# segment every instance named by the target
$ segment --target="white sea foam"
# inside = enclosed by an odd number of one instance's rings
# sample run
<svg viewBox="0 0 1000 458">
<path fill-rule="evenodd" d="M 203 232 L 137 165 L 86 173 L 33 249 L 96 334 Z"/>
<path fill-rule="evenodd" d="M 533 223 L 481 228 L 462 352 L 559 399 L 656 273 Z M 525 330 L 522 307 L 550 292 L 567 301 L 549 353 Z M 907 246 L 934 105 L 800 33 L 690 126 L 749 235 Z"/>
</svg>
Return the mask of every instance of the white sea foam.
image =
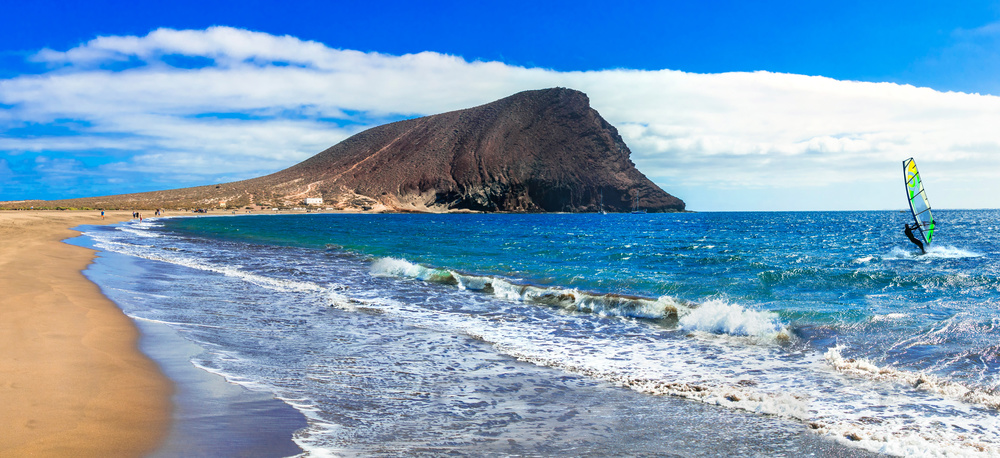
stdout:
<svg viewBox="0 0 1000 458">
<path fill-rule="evenodd" d="M 690 332 L 700 331 L 709 333 L 751 337 L 767 341 L 786 340 L 790 338 L 790 334 L 784 324 L 780 320 L 777 313 L 747 309 L 737 304 L 732 304 L 720 299 L 712 299 L 702 303 L 679 318 L 678 324 L 683 329 Z"/>
<path fill-rule="evenodd" d="M 251 391 L 258 392 L 266 392 L 273 393 L 277 391 L 276 387 L 267 384 L 257 380 L 253 380 L 221 369 L 210 366 L 197 359 L 192 359 L 191 363 L 196 367 L 207 372 L 223 377 L 227 382 L 241 386 Z M 238 360 L 239 358 L 233 357 L 229 358 L 233 360 Z"/>
<path fill-rule="evenodd" d="M 160 227 L 160 224 L 155 225 L 144 223 L 138 223 L 136 222 L 118 226 L 115 229 L 135 236 L 147 238 L 159 238 L 163 236 L 161 234 L 153 231 L 147 230 L 152 227 Z"/>
<path fill-rule="evenodd" d="M 952 246 L 942 245 L 932 245 L 926 248 L 926 253 L 922 254 L 916 248 L 909 250 L 898 247 L 894 247 L 890 252 L 882 258 L 886 260 L 898 260 L 927 261 L 939 259 L 955 259 L 977 257 L 981 257 L 982 254 Z"/>
<path fill-rule="evenodd" d="M 995 444 L 976 440 L 973 435 L 934 432 L 927 428 L 921 428 L 904 422 L 879 420 L 871 417 L 833 424 L 811 422 L 807 425 L 815 433 L 833 439 L 845 445 L 864 449 L 891 456 L 922 457 L 994 457 L 1000 455 L 1000 448 Z"/>
<path fill-rule="evenodd" d="M 874 322 L 885 321 L 895 321 L 907 318 L 909 315 L 905 313 L 890 313 L 879 315 L 877 314 L 872 316 L 870 320 Z"/>
<path fill-rule="evenodd" d="M 240 266 L 212 264 L 201 260 L 196 257 L 183 255 L 173 251 L 158 252 L 148 249 L 156 247 L 150 246 L 141 246 L 124 243 L 98 236 L 94 236 L 95 246 L 105 250 L 156 261 L 165 262 L 199 270 L 214 272 L 230 277 L 238 278 L 244 281 L 273 290 L 301 292 L 315 292 L 325 290 L 324 286 L 311 282 L 269 277 L 264 275 L 256 274 L 240 268 Z"/>
<path fill-rule="evenodd" d="M 783 351 L 775 347 L 752 348 L 724 339 L 618 341 L 609 346 L 600 333 L 556 337 L 544 329 L 562 327 L 558 322 L 547 323 L 541 330 L 536 323 L 413 307 L 390 300 L 353 298 L 340 293 L 330 293 L 331 305 L 345 309 L 398 316 L 412 325 L 449 332 L 460 332 L 494 346 L 498 351 L 525 362 L 587 376 L 647 394 L 675 396 L 744 411 L 793 419 L 805 423 L 811 431 L 851 446 L 889 454 L 911 456 L 990 456 L 1000 452 L 993 440 L 996 425 L 983 424 L 982 413 L 974 412 L 969 403 L 986 406 L 992 402 L 981 399 L 987 392 L 970 395 L 944 382 L 925 377 L 911 380 L 910 385 L 955 399 L 951 401 L 931 399 L 915 400 L 902 394 L 879 399 L 876 411 L 866 406 L 873 387 L 854 384 L 843 385 L 825 378 L 822 361 L 841 360 L 837 373 L 848 373 L 851 366 L 861 373 L 886 375 L 891 372 L 865 362 L 843 360 L 835 349 L 824 359 L 819 354 L 796 363 L 766 353 Z M 719 299 L 683 311 L 679 322 L 687 318 L 704 332 L 730 332 L 751 336 L 787 333 L 773 314 L 751 310 Z M 968 412 L 963 414 L 913 416 L 913 402 L 935 411 Z M 904 377 L 864 377 L 875 383 L 899 383 Z M 552 315 L 549 320 L 573 320 L 572 316 Z M 979 424 L 988 430 L 975 434 Z M 794 378 L 781 375 L 795 370 Z M 839 387 L 827 392 L 826 384 Z M 519 288 L 515 297 L 522 297 Z"/>
<path fill-rule="evenodd" d="M 553 357 L 551 352 L 541 352 L 529 345 L 517 345 L 493 332 L 481 328 L 471 334 L 493 344 L 504 352 L 520 360 L 542 366 L 551 367 L 601 380 L 636 391 L 652 395 L 680 397 L 710 404 L 767 415 L 773 415 L 802 421 L 808 418 L 808 399 L 784 393 L 770 393 L 745 386 L 733 385 L 705 379 L 701 382 L 683 381 L 684 377 L 692 380 L 691 373 L 681 376 L 679 380 L 670 380 L 661 376 L 650 376 L 649 371 L 627 364 L 623 366 L 612 364 L 613 359 L 604 359 L 597 357 L 578 358 L 563 354 Z"/>
<path fill-rule="evenodd" d="M 129 317 L 136 320 L 156 323 L 182 327 L 197 327 L 208 328 L 223 329 L 223 327 L 210 325 L 190 323 L 173 322 L 153 319 L 147 318 L 132 314 L 129 314 Z"/>
<path fill-rule="evenodd" d="M 838 371 L 846 374 L 871 380 L 893 382 L 903 384 L 919 390 L 935 393 L 949 398 L 994 409 L 1000 409 L 1000 395 L 980 389 L 966 386 L 960 383 L 947 380 L 928 374 L 914 372 L 887 367 L 881 367 L 863 358 L 844 358 L 841 353 L 842 346 L 831 347 L 823 357 Z"/>
<path fill-rule="evenodd" d="M 331 306 L 345 310 L 384 314 L 403 317 L 405 321 L 417 326 L 445 331 L 459 331 L 474 338 L 491 344 L 501 352 L 519 360 L 583 375 L 649 394 L 675 396 L 757 413 L 803 420 L 808 417 L 807 399 L 783 393 L 770 393 L 755 389 L 752 382 L 743 379 L 741 384 L 727 383 L 728 378 L 704 378 L 696 361 L 676 362 L 666 367 L 656 355 L 685 353 L 677 345 L 684 346 L 684 341 L 658 341 L 656 345 L 665 345 L 672 349 L 651 347 L 639 341 L 624 349 L 604 346 L 602 337 L 594 336 L 586 340 L 571 337 L 553 342 L 532 325 L 517 321 L 495 320 L 481 316 L 408 307 L 398 302 L 381 298 L 369 299 L 351 297 L 337 292 L 330 292 L 327 297 Z M 664 368 L 681 380 L 672 381 L 662 375 Z M 681 381 L 692 376 L 701 382 Z"/>
<path fill-rule="evenodd" d="M 953 246 L 943 245 L 932 245 L 927 250 L 926 256 L 932 259 L 937 258 L 958 258 L 981 257 L 982 254 L 959 248 Z"/>
</svg>

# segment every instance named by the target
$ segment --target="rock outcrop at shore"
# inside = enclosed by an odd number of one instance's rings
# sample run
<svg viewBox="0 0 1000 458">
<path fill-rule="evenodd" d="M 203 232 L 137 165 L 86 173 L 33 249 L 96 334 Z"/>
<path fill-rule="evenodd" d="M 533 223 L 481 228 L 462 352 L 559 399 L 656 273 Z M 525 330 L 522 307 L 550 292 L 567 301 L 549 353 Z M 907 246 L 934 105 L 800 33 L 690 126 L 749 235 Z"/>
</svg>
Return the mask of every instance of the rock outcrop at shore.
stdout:
<svg viewBox="0 0 1000 458">
<path fill-rule="evenodd" d="M 586 94 L 564 87 L 518 93 L 486 105 L 383 125 L 361 132 L 299 164 L 267 176 L 225 184 L 126 195 L 45 202 L 38 206 L 85 206 L 93 208 L 168 208 L 269 206 L 300 206 L 308 199 L 322 199 L 322 207 L 383 211 L 464 211 L 543 212 L 580 212 L 604 210 L 617 212 L 630 211 L 636 201 L 641 209 L 649 211 L 683 211 L 686 204 L 658 187 L 637 170 L 629 158 L 630 152 L 616 129 L 591 108 Z"/>
</svg>

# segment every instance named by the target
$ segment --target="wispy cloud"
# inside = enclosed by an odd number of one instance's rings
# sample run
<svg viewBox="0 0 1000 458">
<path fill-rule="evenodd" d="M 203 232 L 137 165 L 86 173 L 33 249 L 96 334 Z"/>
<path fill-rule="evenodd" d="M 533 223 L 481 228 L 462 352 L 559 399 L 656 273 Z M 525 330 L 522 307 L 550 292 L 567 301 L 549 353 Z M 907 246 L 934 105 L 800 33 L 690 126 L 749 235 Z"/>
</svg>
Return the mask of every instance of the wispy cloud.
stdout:
<svg viewBox="0 0 1000 458">
<path fill-rule="evenodd" d="M 139 173 L 181 186 L 252 177 L 292 165 L 365 128 L 393 120 L 448 111 L 485 103 L 523 90 L 565 85 L 588 93 L 593 106 L 622 133 L 640 170 L 667 190 L 685 199 L 692 209 L 809 209 L 893 208 L 901 206 L 901 160 L 917 156 L 938 207 L 1000 206 L 996 171 L 1000 170 L 1000 137 L 995 126 L 1000 109 L 1000 97 L 941 92 L 897 84 L 839 81 L 827 78 L 763 72 L 751 73 L 695 74 L 672 71 L 613 70 L 586 72 L 563 72 L 476 61 L 430 52 L 400 56 L 335 49 L 321 43 L 224 27 L 203 30 L 160 29 L 142 37 L 101 37 L 67 51 L 42 50 L 33 58 L 51 68 L 48 72 L 0 80 L 0 103 L 10 107 L 0 113 L 0 131 L 0 152 L 5 155 L 36 155 L 72 160 L 75 155 L 106 149 L 121 160 L 97 166 L 112 188 L 120 189 L 123 176 Z M 74 125 L 71 134 L 49 135 L 30 126 L 65 125 Z M 57 169 L 18 169 L 3 163 L 13 173 L 57 174 Z M 978 193 L 959 191 L 976 185 Z"/>
</svg>

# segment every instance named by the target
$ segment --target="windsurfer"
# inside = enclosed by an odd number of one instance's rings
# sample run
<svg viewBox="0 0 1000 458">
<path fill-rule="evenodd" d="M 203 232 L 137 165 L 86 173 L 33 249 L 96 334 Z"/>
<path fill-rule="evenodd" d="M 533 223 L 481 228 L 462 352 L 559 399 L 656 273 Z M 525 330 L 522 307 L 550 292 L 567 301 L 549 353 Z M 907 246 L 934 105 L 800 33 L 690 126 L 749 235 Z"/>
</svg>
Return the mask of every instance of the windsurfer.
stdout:
<svg viewBox="0 0 1000 458">
<path fill-rule="evenodd" d="M 905 234 L 909 239 L 913 243 L 919 248 L 922 254 L 926 253 L 922 242 L 914 235 L 913 230 L 919 227 L 915 222 L 913 225 L 906 224 L 904 230 Z"/>
</svg>

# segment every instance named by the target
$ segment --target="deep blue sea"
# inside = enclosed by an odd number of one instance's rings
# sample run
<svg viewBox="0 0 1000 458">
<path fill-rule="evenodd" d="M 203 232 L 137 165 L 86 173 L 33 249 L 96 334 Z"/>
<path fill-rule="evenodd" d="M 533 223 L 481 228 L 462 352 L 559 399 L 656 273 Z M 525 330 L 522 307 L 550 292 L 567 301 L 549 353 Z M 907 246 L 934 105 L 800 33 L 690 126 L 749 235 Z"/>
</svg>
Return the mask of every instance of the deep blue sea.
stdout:
<svg viewBox="0 0 1000 458">
<path fill-rule="evenodd" d="M 843 454 L 837 450 L 874 451 L 897 455 L 999 455 L 1000 444 L 1000 210 L 937 211 L 935 242 L 924 256 L 902 235 L 908 212 L 681 213 L 677 214 L 321 214 L 167 218 L 85 229 L 94 246 L 107 254 L 97 261 L 104 274 L 91 276 L 133 319 L 165 323 L 205 350 L 192 363 L 252 390 L 272 393 L 305 414 L 310 426 L 295 432 L 295 441 L 310 455 L 595 455 L 675 454 L 687 456 Z"/>
</svg>

